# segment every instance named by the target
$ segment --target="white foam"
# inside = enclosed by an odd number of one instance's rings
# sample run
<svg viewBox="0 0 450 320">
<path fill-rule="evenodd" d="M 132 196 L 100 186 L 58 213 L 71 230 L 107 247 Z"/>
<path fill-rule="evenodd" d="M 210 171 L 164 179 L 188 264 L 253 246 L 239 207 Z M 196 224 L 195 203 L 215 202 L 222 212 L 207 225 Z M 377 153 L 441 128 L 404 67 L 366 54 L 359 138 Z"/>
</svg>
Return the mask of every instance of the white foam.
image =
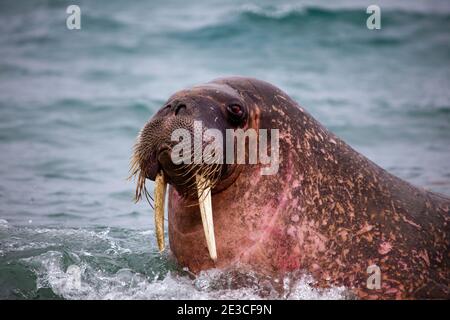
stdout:
<svg viewBox="0 0 450 320">
<path fill-rule="evenodd" d="M 253 275 L 248 275 L 244 286 L 233 287 L 228 284 L 234 282 L 235 274 L 221 271 L 215 269 L 201 272 L 197 278 L 192 279 L 185 275 L 169 272 L 160 280 L 157 274 L 153 277 L 146 276 L 129 269 L 122 269 L 113 274 L 93 268 L 82 261 L 77 266 L 70 266 L 71 272 L 63 270 L 63 254 L 56 251 L 50 251 L 38 256 L 23 260 L 24 262 L 34 265 L 38 279 L 38 288 L 49 287 L 58 295 L 67 299 L 193 299 L 197 300 L 210 299 L 259 299 L 263 298 L 278 299 L 343 299 L 345 294 L 345 288 L 333 288 L 325 290 L 320 290 L 310 286 L 311 278 L 305 276 L 295 280 L 288 278 L 282 279 L 287 293 L 279 295 L 272 287 L 266 295 L 260 296 L 261 288 L 257 282 L 247 281 L 252 279 Z"/>
<path fill-rule="evenodd" d="M 47 249 L 47 251 L 19 260 L 37 274 L 37 288 L 49 288 L 56 294 L 66 299 L 235 299 L 345 299 L 345 289 L 340 287 L 320 290 L 311 285 L 313 278 L 300 274 L 292 274 L 279 279 L 264 278 L 252 272 L 234 269 L 225 271 L 214 269 L 202 272 L 195 278 L 187 271 L 157 273 L 168 269 L 166 254 L 161 257 L 157 255 L 148 261 L 152 266 L 143 274 L 135 269 L 126 268 L 134 258 L 141 263 L 141 257 L 151 255 L 156 248 L 142 248 L 142 243 L 148 240 L 147 233 L 136 232 L 126 235 L 116 230 L 104 229 L 103 230 L 34 228 L 25 227 L 16 229 L 14 235 L 1 244 L 0 256 L 11 252 L 32 249 Z M 163 262 L 162 269 L 156 266 Z M 120 259 L 121 263 L 115 263 L 116 259 Z M 118 265 L 123 268 L 118 270 Z"/>
</svg>

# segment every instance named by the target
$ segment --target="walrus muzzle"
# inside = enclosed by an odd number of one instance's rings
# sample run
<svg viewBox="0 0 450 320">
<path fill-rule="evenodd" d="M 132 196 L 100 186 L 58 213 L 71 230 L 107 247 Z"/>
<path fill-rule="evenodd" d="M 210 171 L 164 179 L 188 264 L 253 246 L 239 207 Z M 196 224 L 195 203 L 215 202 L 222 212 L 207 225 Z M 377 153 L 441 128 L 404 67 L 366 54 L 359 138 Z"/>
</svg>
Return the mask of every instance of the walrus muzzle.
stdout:
<svg viewBox="0 0 450 320">
<path fill-rule="evenodd" d="M 166 189 L 168 183 L 175 187 L 182 196 L 193 199 L 197 199 L 209 254 L 212 260 L 216 261 L 217 257 L 213 218 L 211 192 L 214 187 L 223 175 L 226 165 L 218 163 L 182 164 L 173 164 L 171 156 L 173 142 L 169 140 L 173 131 L 180 128 L 184 128 L 193 133 L 191 117 L 183 117 L 166 117 L 163 122 L 159 119 L 149 122 L 143 129 L 139 135 L 135 146 L 131 164 L 131 175 L 137 177 L 137 183 L 135 199 L 139 200 L 143 193 L 149 201 L 154 199 L 154 217 L 156 237 L 159 250 L 163 251 L 165 247 L 164 238 L 164 220 Z M 155 181 L 154 193 L 153 198 L 147 191 L 145 185 L 146 178 Z M 196 150 L 192 149 L 192 161 Z M 199 146 L 203 149 L 203 145 Z"/>
</svg>

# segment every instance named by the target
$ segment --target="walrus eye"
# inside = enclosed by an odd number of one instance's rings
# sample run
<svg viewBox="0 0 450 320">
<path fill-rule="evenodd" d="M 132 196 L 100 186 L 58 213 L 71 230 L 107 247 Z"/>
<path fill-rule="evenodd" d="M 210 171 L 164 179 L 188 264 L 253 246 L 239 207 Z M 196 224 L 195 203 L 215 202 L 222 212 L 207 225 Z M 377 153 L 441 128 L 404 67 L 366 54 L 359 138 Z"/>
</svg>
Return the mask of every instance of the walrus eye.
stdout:
<svg viewBox="0 0 450 320">
<path fill-rule="evenodd" d="M 233 121 L 237 122 L 242 121 L 245 115 L 244 108 L 241 106 L 237 104 L 232 104 L 227 107 L 231 117 L 232 122 Z"/>
</svg>

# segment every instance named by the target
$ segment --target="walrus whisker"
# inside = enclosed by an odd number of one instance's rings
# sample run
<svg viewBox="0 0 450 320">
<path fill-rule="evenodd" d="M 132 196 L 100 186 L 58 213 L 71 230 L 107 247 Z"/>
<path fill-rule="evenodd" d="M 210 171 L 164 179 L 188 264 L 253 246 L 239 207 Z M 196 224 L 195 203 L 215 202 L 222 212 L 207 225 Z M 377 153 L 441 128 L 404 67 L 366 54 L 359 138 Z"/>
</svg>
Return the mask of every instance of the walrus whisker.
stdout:
<svg viewBox="0 0 450 320">
<path fill-rule="evenodd" d="M 155 209 L 154 205 L 151 203 L 155 201 L 154 200 L 146 188 L 146 186 L 144 186 L 144 194 L 147 200 L 147 201 L 153 210 Z M 151 198 L 151 202 L 150 200 Z"/>
</svg>

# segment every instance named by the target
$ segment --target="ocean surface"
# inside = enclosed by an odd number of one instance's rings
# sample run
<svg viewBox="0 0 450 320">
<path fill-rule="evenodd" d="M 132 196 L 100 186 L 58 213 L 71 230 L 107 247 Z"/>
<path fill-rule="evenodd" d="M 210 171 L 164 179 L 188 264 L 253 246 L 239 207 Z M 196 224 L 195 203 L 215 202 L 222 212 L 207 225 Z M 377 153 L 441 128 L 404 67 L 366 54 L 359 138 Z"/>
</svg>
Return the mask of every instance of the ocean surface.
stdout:
<svg viewBox="0 0 450 320">
<path fill-rule="evenodd" d="M 227 75 L 250 76 L 266 80 L 282 88 L 326 126 L 356 149 L 387 170 L 420 187 L 450 195 L 450 1 L 376 1 L 381 8 L 381 30 L 368 30 L 366 9 L 373 1 L 345 1 L 333 4 L 327 1 L 181 1 L 77 1 L 9 0 L 0 2 L 0 299 L 225 299 L 229 298 L 334 299 L 345 298 L 344 288 L 332 288 L 322 291 L 313 288 L 307 275 L 275 280 L 288 289 L 281 293 L 272 287 L 262 289 L 255 275 L 211 270 L 195 278 L 177 266 L 168 252 L 159 255 L 154 237 L 153 211 L 145 202 L 133 204 L 134 183 L 127 181 L 132 146 L 138 131 L 170 95 L 179 89 Z M 70 3 L 81 7 L 81 30 L 67 30 L 66 9 Z"/>
</svg>

